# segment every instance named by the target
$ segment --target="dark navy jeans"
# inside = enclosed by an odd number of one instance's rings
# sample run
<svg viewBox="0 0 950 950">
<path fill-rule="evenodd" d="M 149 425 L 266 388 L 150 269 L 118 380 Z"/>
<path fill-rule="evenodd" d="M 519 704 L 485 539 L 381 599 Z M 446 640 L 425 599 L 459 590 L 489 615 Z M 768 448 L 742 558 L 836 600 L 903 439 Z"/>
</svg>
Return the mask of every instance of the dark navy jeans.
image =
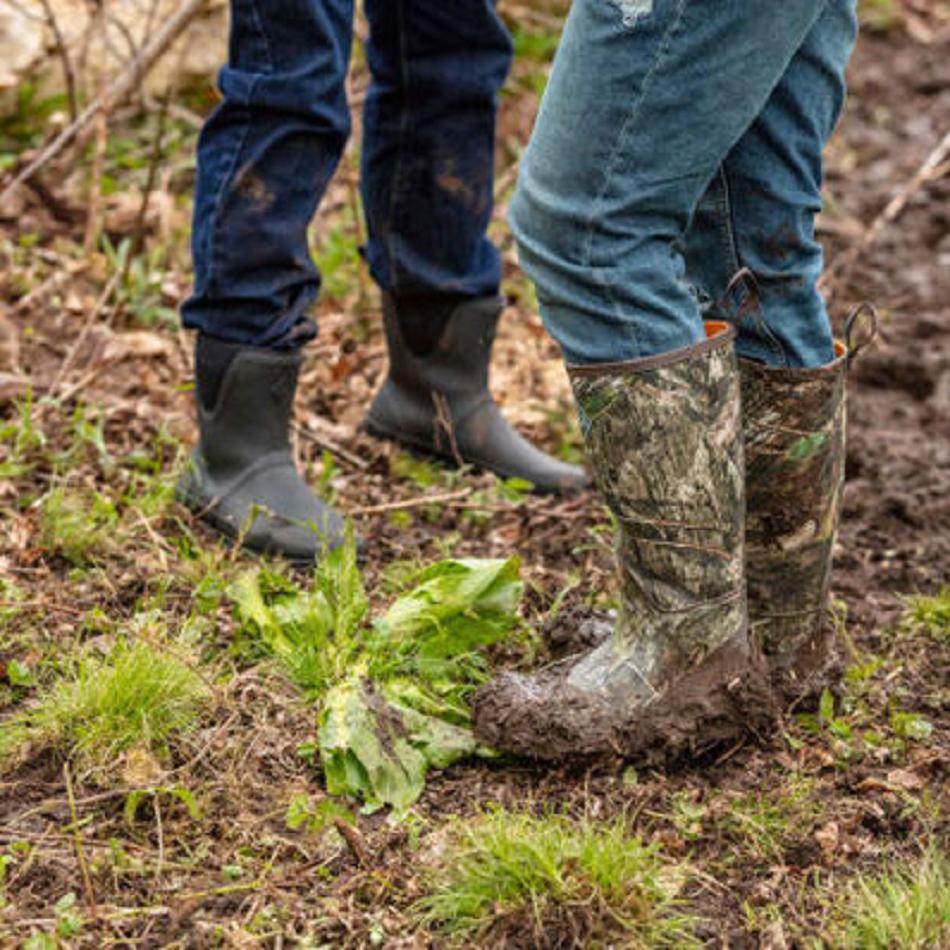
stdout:
<svg viewBox="0 0 950 950">
<path fill-rule="evenodd" d="M 353 0 L 231 0 L 232 26 L 229 61 L 219 77 L 223 102 L 208 120 L 200 138 L 193 229 L 194 293 L 183 309 L 184 325 L 236 343 L 264 346 L 298 344 L 314 335 L 306 313 L 318 294 L 320 278 L 308 250 L 307 227 L 340 159 L 350 128 L 345 82 L 352 40 Z M 364 0 L 370 36 L 366 50 L 372 80 L 364 109 L 361 189 L 369 236 L 366 254 L 371 273 L 383 289 L 403 295 L 445 293 L 479 296 L 496 293 L 501 276 L 498 254 L 485 235 L 492 208 L 495 101 L 510 64 L 512 43 L 490 0 Z"/>
</svg>

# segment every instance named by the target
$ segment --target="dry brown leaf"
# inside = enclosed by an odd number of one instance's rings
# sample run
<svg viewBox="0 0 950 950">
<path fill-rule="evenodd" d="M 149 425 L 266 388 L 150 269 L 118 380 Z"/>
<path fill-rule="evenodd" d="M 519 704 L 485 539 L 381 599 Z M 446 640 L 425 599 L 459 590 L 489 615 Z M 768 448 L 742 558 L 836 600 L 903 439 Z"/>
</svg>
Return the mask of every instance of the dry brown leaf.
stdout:
<svg viewBox="0 0 950 950">
<path fill-rule="evenodd" d="M 837 851 L 840 838 L 839 825 L 834 821 L 830 821 L 815 832 L 814 837 L 816 842 L 826 856 L 831 856 Z"/>
<path fill-rule="evenodd" d="M 170 341 L 167 337 L 148 330 L 123 332 L 114 336 L 107 345 L 102 358 L 108 362 L 117 362 L 128 359 L 168 357 L 173 349 Z"/>
<path fill-rule="evenodd" d="M 123 781 L 132 786 L 146 786 L 156 784 L 161 778 L 164 772 L 162 766 L 147 748 L 136 744 L 125 753 L 123 758 L 122 773 Z"/>
<path fill-rule="evenodd" d="M 887 773 L 886 780 L 890 786 L 908 790 L 918 790 L 923 788 L 925 784 L 924 779 L 914 771 L 903 769 L 893 769 Z"/>
</svg>

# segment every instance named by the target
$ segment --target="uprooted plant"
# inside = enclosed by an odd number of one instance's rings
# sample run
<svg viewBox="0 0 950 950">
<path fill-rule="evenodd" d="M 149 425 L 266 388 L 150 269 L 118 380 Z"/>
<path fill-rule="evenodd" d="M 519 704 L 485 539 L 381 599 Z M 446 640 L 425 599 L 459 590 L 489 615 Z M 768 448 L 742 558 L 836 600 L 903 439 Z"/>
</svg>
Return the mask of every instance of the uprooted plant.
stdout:
<svg viewBox="0 0 950 950">
<path fill-rule="evenodd" d="M 480 651 L 508 635 L 519 623 L 517 611 L 522 591 L 518 559 L 448 559 L 430 565 L 415 578 L 415 586 L 397 598 L 383 615 L 368 620 L 369 603 L 356 562 L 355 546 L 352 541 L 328 555 L 316 569 L 312 589 L 304 592 L 283 577 L 261 570 L 242 575 L 230 592 L 243 633 L 277 659 L 290 679 L 317 705 L 318 747 L 328 792 L 361 797 L 369 810 L 389 804 L 400 813 L 421 795 L 429 767 L 444 768 L 460 758 L 480 751 L 471 731 L 468 697 L 489 676 Z"/>
</svg>

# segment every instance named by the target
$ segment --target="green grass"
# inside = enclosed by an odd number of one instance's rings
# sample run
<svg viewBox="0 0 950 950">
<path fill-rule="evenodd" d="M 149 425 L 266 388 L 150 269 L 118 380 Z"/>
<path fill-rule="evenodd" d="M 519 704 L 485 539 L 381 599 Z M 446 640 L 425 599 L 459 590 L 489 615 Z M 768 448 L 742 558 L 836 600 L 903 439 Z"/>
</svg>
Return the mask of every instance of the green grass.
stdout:
<svg viewBox="0 0 950 950">
<path fill-rule="evenodd" d="M 906 622 L 911 628 L 925 633 L 942 644 L 950 644 L 950 587 L 944 586 L 935 596 L 917 596 L 909 599 Z"/>
<path fill-rule="evenodd" d="M 756 855 L 759 859 L 782 864 L 787 843 L 812 833 L 822 814 L 820 803 L 813 798 L 813 782 L 806 778 L 795 778 L 777 791 L 765 794 L 755 791 L 729 796 L 719 822 L 719 827 L 742 851 Z"/>
<path fill-rule="evenodd" d="M 899 4 L 894 0 L 862 0 L 860 11 L 862 24 L 867 27 L 880 32 L 887 32 L 901 25 L 901 15 Z"/>
<path fill-rule="evenodd" d="M 932 845 L 918 861 L 895 865 L 871 877 L 861 877 L 850 888 L 835 932 L 833 945 L 854 950 L 934 950 L 950 946 L 950 858 L 945 852 Z"/>
<path fill-rule="evenodd" d="M 540 818 L 497 810 L 467 822 L 458 821 L 450 830 L 450 842 L 427 878 L 427 895 L 414 906 L 420 923 L 459 942 L 485 941 L 477 945 L 499 945 L 510 928 L 529 928 L 537 942 L 560 927 L 584 934 L 585 946 L 612 945 L 619 939 L 624 947 L 694 947 L 693 920 L 682 912 L 676 897 L 684 876 L 681 868 L 663 861 L 655 847 L 646 845 L 637 837 L 629 837 L 621 818 L 606 824 L 555 815 Z"/>
<path fill-rule="evenodd" d="M 64 488 L 55 488 L 41 501 L 39 522 L 41 547 L 49 553 L 59 555 L 75 567 L 86 566 L 108 551 L 114 530 L 119 520 L 115 506 L 101 494 L 87 495 L 67 492 Z"/>
<path fill-rule="evenodd" d="M 144 748 L 156 756 L 166 756 L 168 740 L 195 727 L 210 696 L 206 684 L 185 662 L 159 648 L 143 643 L 126 644 L 123 640 L 104 658 L 82 659 L 73 675 L 61 678 L 42 691 L 34 705 L 4 723 L 0 735 L 0 766 L 15 758 L 23 742 L 28 739 L 33 749 L 52 748 L 85 766 L 102 766 L 132 747 Z"/>
</svg>

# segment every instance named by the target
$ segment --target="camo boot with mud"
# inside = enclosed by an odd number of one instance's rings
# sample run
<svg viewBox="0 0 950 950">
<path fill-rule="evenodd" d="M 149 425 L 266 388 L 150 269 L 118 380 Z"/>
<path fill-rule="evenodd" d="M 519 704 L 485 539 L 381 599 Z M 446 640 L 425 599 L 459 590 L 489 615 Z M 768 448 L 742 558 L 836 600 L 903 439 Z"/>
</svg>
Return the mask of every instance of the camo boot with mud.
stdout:
<svg viewBox="0 0 950 950">
<path fill-rule="evenodd" d="M 535 675 L 505 674 L 481 689 L 474 699 L 475 728 L 479 739 L 499 749 L 535 758 L 556 759 L 615 752 L 636 757 L 696 752 L 771 725 L 773 713 L 765 668 L 747 623 L 743 538 L 745 482 L 738 368 L 733 346 L 735 330 L 724 323 L 709 323 L 706 341 L 662 356 L 621 363 L 570 368 L 595 482 L 617 523 L 620 601 L 616 623 L 609 639 L 596 648 Z"/>
<path fill-rule="evenodd" d="M 852 359 L 874 335 L 874 313 L 864 306 L 848 320 L 847 344 L 835 341 L 836 360 L 817 368 L 777 368 L 744 359 L 739 359 L 746 455 L 746 562 L 750 624 L 763 649 L 776 686 L 790 699 L 822 685 L 822 675 L 833 659 L 834 627 L 828 608 L 832 557 L 841 509 L 844 480 L 847 370 Z M 849 341 L 856 320 L 864 312 L 871 317 L 870 333 L 859 347 Z"/>
</svg>

